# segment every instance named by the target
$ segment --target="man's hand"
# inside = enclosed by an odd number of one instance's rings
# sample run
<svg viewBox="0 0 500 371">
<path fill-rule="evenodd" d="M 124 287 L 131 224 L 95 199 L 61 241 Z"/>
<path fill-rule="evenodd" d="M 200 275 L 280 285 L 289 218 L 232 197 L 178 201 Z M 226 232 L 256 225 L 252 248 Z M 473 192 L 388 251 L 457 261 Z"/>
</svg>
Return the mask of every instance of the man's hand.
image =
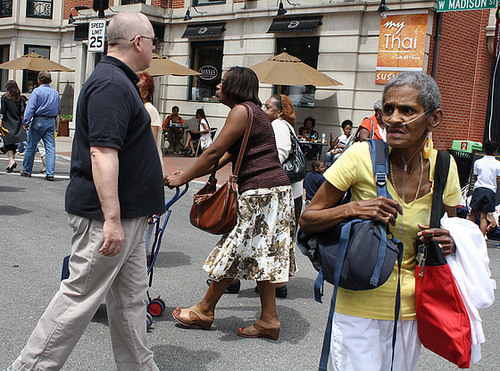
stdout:
<svg viewBox="0 0 500 371">
<path fill-rule="evenodd" d="M 28 131 L 30 126 L 29 124 L 23 124 L 23 129 L 26 131 Z"/>
<path fill-rule="evenodd" d="M 113 221 L 104 221 L 103 227 L 104 241 L 103 246 L 98 250 L 101 255 L 110 257 L 115 256 L 120 253 L 123 247 L 124 241 L 124 235 L 122 227 L 120 221 L 115 222 Z"/>
</svg>

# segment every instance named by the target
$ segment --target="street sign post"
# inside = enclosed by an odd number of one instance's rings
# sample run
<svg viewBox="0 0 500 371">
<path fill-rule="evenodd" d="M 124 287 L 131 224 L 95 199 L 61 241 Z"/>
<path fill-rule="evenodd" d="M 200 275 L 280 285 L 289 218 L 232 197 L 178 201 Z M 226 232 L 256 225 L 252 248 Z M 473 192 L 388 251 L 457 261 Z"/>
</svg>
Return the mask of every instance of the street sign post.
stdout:
<svg viewBox="0 0 500 371">
<path fill-rule="evenodd" d="M 470 10 L 489 9 L 497 7 L 497 0 L 437 0 L 437 12 L 457 11 L 464 10 Z"/>
<path fill-rule="evenodd" d="M 106 19 L 93 19 L 95 20 L 90 20 L 89 24 L 88 47 L 88 52 L 100 53 L 104 53 L 105 39 Z"/>
</svg>

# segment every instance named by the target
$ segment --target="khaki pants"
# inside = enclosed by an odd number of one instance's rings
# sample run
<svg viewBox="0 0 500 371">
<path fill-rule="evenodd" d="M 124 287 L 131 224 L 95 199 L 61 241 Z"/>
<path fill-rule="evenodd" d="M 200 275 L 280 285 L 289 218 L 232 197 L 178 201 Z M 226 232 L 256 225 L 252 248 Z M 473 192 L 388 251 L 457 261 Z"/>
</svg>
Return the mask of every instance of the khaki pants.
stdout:
<svg viewBox="0 0 500 371">
<path fill-rule="evenodd" d="M 61 369 L 103 300 L 106 299 L 108 319 L 114 354 L 118 370 L 159 370 L 153 361 L 153 352 L 146 347 L 146 298 L 147 281 L 144 239 L 144 235 L 147 219 L 141 218 L 122 220 L 122 225 L 125 236 L 124 249 L 115 257 L 103 257 L 98 251 L 103 242 L 102 221 L 84 218 L 69 214 L 69 224 L 73 228 L 72 251 L 69 263 L 70 277 L 61 282 L 60 288 L 45 311 L 17 360 L 10 367 L 14 370 L 57 370 Z"/>
</svg>

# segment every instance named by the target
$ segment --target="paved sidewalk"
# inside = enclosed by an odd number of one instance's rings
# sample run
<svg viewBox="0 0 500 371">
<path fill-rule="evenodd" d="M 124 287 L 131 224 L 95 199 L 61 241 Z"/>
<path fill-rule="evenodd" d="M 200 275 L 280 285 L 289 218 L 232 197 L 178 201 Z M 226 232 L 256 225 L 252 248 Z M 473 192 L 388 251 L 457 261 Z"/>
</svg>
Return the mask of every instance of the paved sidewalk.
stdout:
<svg viewBox="0 0 500 371">
<path fill-rule="evenodd" d="M 163 157 L 164 165 L 164 169 L 167 174 L 169 174 L 177 170 L 187 170 L 196 159 L 193 157 L 185 157 L 181 155 L 174 155 L 169 153 L 168 155 Z M 56 139 L 56 158 L 61 161 L 70 161 L 71 157 L 72 138 L 59 136 Z M 231 174 L 231 166 L 228 164 L 217 172 L 218 183 L 220 184 L 228 180 L 228 179 Z M 195 180 L 191 183 L 200 183 L 204 184 L 208 179 L 208 175 Z"/>
</svg>

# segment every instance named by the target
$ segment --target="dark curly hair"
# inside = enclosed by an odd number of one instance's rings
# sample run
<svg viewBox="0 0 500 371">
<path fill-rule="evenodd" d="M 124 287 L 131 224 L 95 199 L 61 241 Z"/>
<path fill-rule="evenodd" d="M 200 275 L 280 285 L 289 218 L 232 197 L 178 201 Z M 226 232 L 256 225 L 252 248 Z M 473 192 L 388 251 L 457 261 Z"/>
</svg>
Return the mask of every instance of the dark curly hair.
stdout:
<svg viewBox="0 0 500 371">
<path fill-rule="evenodd" d="M 237 66 L 234 67 L 230 68 L 226 75 L 221 87 L 222 92 L 227 99 L 237 103 L 242 103 L 248 101 L 255 103 L 259 108 L 262 104 L 258 96 L 259 84 L 258 78 L 254 71 L 249 68 Z"/>
</svg>

